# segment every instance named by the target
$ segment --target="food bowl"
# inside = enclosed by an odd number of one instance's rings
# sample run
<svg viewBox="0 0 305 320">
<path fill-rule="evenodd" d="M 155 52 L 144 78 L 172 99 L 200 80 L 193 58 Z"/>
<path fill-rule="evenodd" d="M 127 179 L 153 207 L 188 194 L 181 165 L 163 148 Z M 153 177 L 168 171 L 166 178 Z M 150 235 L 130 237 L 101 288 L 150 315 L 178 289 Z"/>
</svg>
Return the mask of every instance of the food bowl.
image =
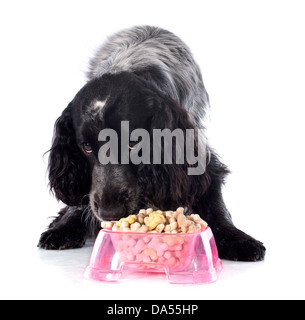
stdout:
<svg viewBox="0 0 305 320">
<path fill-rule="evenodd" d="M 208 227 L 200 232 L 192 233 L 181 233 L 177 234 L 167 233 L 148 233 L 116 232 L 109 230 L 101 230 L 95 242 L 89 265 L 86 269 L 85 274 L 86 278 L 102 281 L 119 281 L 123 273 L 127 276 L 136 273 L 143 272 L 148 273 L 165 272 L 167 278 L 170 283 L 183 284 L 200 284 L 213 282 L 218 279 L 222 268 L 222 264 L 219 258 L 215 241 L 211 229 Z"/>
</svg>

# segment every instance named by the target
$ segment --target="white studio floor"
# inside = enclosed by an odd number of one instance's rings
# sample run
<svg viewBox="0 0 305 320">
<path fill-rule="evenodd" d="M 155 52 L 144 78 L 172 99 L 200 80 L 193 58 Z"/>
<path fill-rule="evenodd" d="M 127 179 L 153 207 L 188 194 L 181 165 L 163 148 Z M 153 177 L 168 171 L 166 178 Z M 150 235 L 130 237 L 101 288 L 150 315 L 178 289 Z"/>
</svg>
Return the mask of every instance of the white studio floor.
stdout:
<svg viewBox="0 0 305 320">
<path fill-rule="evenodd" d="M 287 254 L 287 247 L 283 244 L 282 251 L 267 245 L 268 253 L 265 261 L 253 263 L 223 261 L 223 271 L 218 281 L 212 284 L 200 285 L 176 285 L 167 283 L 165 275 L 156 275 L 147 277 L 137 276 L 130 279 L 125 279 L 117 283 L 108 283 L 89 280 L 85 279 L 83 275 L 85 268 L 88 264 L 93 244 L 92 240 L 84 248 L 61 251 L 48 251 L 36 248 L 34 243 L 30 246 L 24 247 L 25 243 L 21 241 L 19 246 L 15 246 L 16 254 L 12 253 L 8 246 L 2 253 L 1 282 L 0 299 L 7 299 L 130 299 L 134 300 L 145 299 L 236 299 L 304 299 L 304 288 L 305 280 L 303 272 L 305 265 L 303 256 L 299 257 L 291 252 Z"/>
</svg>

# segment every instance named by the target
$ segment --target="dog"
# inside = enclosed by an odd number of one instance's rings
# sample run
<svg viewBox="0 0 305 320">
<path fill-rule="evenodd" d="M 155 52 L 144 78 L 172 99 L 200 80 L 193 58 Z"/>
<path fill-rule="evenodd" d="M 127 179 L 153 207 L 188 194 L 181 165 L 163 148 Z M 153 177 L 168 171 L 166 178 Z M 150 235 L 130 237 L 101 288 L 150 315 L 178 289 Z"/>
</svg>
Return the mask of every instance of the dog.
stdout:
<svg viewBox="0 0 305 320">
<path fill-rule="evenodd" d="M 264 259 L 266 249 L 263 244 L 235 227 L 223 200 L 221 189 L 229 170 L 209 144 L 206 135 L 206 122 L 209 110 L 209 98 L 202 79 L 201 71 L 189 49 L 183 41 L 172 33 L 161 28 L 148 26 L 138 26 L 113 34 L 99 49 L 91 60 L 88 73 L 88 81 L 64 110 L 56 122 L 48 166 L 50 190 L 67 206 L 62 209 L 46 231 L 41 235 L 38 246 L 47 249 L 65 249 L 82 247 L 88 237 L 97 235 L 102 220 L 117 220 L 141 209 L 150 207 L 162 210 L 176 209 L 181 206 L 186 208 L 187 213 L 198 213 L 209 225 L 214 233 L 220 258 L 243 261 L 256 261 Z M 178 162 L 174 151 L 172 157 L 172 163 L 123 163 L 122 159 L 116 163 L 101 163 L 100 154 L 107 141 L 99 139 L 100 131 L 108 128 L 119 134 L 116 140 L 118 144 L 117 157 L 127 150 L 134 151 L 141 143 L 141 139 L 129 139 L 122 131 L 121 123 L 128 122 L 130 132 L 141 128 L 152 136 L 154 130 L 194 130 L 194 148 L 198 157 L 204 160 L 204 172 L 200 174 L 188 174 L 188 169 L 197 167 L 184 157 L 185 162 Z M 148 149 L 153 152 L 153 140 Z M 163 144 L 162 155 L 167 150 Z M 109 149 L 103 156 L 109 156 Z"/>
</svg>

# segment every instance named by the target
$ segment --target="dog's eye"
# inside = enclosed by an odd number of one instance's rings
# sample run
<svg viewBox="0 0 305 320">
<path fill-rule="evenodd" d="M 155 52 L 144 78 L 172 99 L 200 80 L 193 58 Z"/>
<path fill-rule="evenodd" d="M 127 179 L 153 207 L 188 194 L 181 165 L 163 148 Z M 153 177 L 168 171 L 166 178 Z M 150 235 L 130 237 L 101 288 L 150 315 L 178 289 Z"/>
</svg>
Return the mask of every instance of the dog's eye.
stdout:
<svg viewBox="0 0 305 320">
<path fill-rule="evenodd" d="M 140 141 L 130 141 L 129 144 L 128 148 L 131 150 L 132 150 L 136 148 L 139 142 Z"/>
<path fill-rule="evenodd" d="M 92 148 L 91 144 L 87 142 L 85 142 L 81 144 L 81 146 L 84 152 L 87 153 L 91 153 L 93 151 Z"/>
</svg>

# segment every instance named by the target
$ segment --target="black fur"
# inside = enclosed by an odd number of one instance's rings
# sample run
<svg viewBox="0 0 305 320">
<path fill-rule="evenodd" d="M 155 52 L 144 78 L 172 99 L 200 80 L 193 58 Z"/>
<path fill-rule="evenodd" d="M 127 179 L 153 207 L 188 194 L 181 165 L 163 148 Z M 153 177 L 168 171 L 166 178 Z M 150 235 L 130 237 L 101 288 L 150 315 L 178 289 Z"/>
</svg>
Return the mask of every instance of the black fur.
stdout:
<svg viewBox="0 0 305 320">
<path fill-rule="evenodd" d="M 55 123 L 55 129 L 52 147 L 50 151 L 49 164 L 49 181 L 50 187 L 54 192 L 57 198 L 70 206 L 77 204 L 81 204 L 84 196 L 89 193 L 91 180 L 90 176 L 91 174 L 86 160 L 83 155 L 79 152 L 79 148 L 76 143 L 76 139 L 71 115 L 72 109 L 72 105 L 69 105 Z"/>
</svg>

